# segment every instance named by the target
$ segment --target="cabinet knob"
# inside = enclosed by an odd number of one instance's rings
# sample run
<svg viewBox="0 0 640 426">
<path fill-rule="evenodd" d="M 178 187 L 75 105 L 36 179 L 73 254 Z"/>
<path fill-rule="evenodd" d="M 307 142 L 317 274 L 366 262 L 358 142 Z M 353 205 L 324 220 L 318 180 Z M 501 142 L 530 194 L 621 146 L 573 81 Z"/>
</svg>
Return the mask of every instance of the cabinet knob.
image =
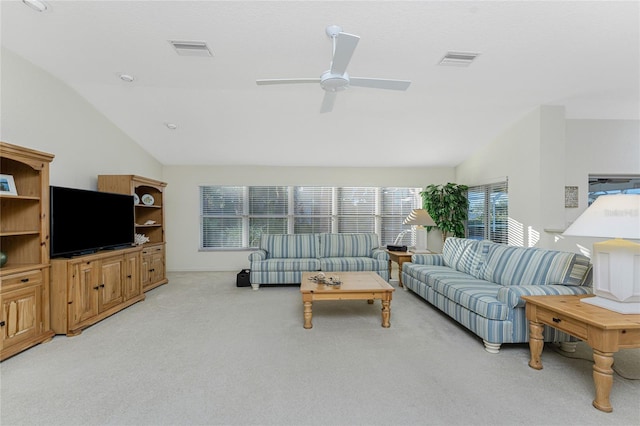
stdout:
<svg viewBox="0 0 640 426">
<path fill-rule="evenodd" d="M 4 325 L 6 324 L 5 321 L 0 321 L 0 327 L 6 326 Z"/>
<path fill-rule="evenodd" d="M 128 277 L 127 278 L 131 279 L 132 277 L 132 275 L 130 274 L 126 276 Z"/>
<path fill-rule="evenodd" d="M 105 284 L 100 284 L 99 286 L 100 288 L 104 288 L 105 286 Z"/>
<path fill-rule="evenodd" d="M 21 282 L 24 283 L 29 282 L 29 278 L 25 278 L 21 279 Z"/>
<path fill-rule="evenodd" d="M 556 317 L 552 318 L 552 321 L 556 323 L 560 323 L 561 321 L 561 319 L 559 318 L 554 318 Z"/>
<path fill-rule="evenodd" d="M 92 287 L 94 288 L 92 289 L 99 290 L 100 287 L 99 286 L 95 286 L 96 287 Z"/>
</svg>

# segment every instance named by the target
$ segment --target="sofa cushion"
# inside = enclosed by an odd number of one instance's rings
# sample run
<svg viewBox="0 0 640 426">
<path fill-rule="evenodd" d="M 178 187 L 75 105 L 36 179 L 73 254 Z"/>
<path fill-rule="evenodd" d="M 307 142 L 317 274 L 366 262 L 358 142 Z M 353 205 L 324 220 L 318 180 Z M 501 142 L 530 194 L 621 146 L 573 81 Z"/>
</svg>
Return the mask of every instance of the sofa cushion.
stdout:
<svg viewBox="0 0 640 426">
<path fill-rule="evenodd" d="M 543 249 L 515 247 L 502 244 L 491 244 L 480 272 L 481 279 L 503 285 L 535 285 L 568 284 L 578 281 L 579 273 L 584 273 L 588 266 L 574 253 L 556 251 Z"/>
<path fill-rule="evenodd" d="M 336 257 L 332 258 L 325 258 L 319 259 L 320 263 L 320 269 L 324 271 L 388 271 L 388 261 L 374 259 L 370 257 L 353 257 L 343 258 Z"/>
<path fill-rule="evenodd" d="M 434 291 L 446 297 L 456 303 L 485 318 L 495 320 L 507 320 L 510 309 L 508 305 L 499 301 L 497 298 L 498 292 L 502 287 L 493 283 L 482 280 L 476 279 L 467 274 L 457 271 L 450 270 L 448 271 L 435 271 L 429 276 L 429 280 Z"/>
<path fill-rule="evenodd" d="M 316 234 L 262 234 L 260 241 L 260 249 L 267 251 L 267 258 L 316 258 L 318 257 L 317 244 L 318 246 Z"/>
<path fill-rule="evenodd" d="M 445 265 L 457 270 L 479 278 L 479 271 L 491 243 L 486 241 L 480 241 L 454 237 L 450 237 L 445 240 L 442 254 Z"/>
<path fill-rule="evenodd" d="M 325 233 L 319 235 L 320 249 L 320 258 L 345 257 L 371 257 L 373 249 L 379 246 L 378 235 L 374 233 L 359 233 L 351 234 L 347 233 L 331 234 Z"/>
<path fill-rule="evenodd" d="M 251 263 L 251 270 L 254 271 L 316 271 L 320 270 L 320 260 L 313 258 L 287 258 L 273 259 L 274 258 Z"/>
</svg>

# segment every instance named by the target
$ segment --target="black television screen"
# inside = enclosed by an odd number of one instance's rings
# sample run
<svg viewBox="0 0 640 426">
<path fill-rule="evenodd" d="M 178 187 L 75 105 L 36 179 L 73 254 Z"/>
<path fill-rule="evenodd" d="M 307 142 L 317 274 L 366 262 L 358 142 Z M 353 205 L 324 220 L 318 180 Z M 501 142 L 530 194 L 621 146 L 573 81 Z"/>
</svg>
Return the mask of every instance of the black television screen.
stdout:
<svg viewBox="0 0 640 426">
<path fill-rule="evenodd" d="M 50 186 L 50 251 L 51 257 L 69 256 L 94 252 L 98 250 L 131 246 L 134 242 L 135 231 L 134 224 L 134 205 L 133 196 L 127 195 L 70 188 Z"/>
</svg>

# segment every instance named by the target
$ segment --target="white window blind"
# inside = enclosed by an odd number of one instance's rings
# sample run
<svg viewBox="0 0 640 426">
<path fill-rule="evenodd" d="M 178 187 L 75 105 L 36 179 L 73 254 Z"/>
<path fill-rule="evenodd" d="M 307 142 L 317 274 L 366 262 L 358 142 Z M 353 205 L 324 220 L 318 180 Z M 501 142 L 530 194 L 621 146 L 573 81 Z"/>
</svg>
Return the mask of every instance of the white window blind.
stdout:
<svg viewBox="0 0 640 426">
<path fill-rule="evenodd" d="M 412 225 L 403 225 L 404 219 L 410 214 L 413 209 L 418 208 L 421 201 L 420 192 L 422 190 L 415 188 L 382 188 L 381 195 L 381 236 L 382 240 L 392 244 L 400 233 L 406 230 L 412 231 Z M 405 245 L 413 245 L 415 237 L 409 234 L 398 243 Z"/>
<path fill-rule="evenodd" d="M 276 234 L 299 233 L 351 233 L 374 232 L 381 236 L 382 245 L 392 244 L 400 231 L 406 228 L 402 222 L 412 209 L 421 206 L 420 188 L 334 187 L 290 186 L 202 186 L 200 190 L 201 200 L 201 250 L 245 249 L 258 247 L 261 235 L 265 233 Z"/>
<path fill-rule="evenodd" d="M 375 232 L 376 188 L 356 187 L 338 188 L 338 228 L 337 232 L 344 233 L 354 233 Z"/>
<path fill-rule="evenodd" d="M 487 185 L 469 187 L 468 192 L 468 196 L 469 204 L 468 211 L 467 232 L 468 238 L 480 240 L 485 239 L 500 243 L 508 243 L 508 182 L 504 181 Z"/>
<path fill-rule="evenodd" d="M 200 187 L 201 199 L 201 247 L 233 248 L 241 247 L 243 242 L 243 220 L 242 216 L 244 212 L 244 188 L 228 186 L 224 187 L 216 186 L 211 186 L 207 187 Z"/>
<path fill-rule="evenodd" d="M 330 187 L 307 187 L 299 186 L 294 188 L 294 233 L 330 233 L 332 224 L 332 210 L 334 189 Z"/>
</svg>

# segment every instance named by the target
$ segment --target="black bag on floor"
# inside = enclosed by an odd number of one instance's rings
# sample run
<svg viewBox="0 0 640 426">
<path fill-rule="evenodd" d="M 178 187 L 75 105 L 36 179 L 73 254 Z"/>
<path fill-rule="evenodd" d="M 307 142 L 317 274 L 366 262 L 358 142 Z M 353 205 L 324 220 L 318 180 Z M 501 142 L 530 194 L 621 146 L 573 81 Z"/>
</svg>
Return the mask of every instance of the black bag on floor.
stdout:
<svg viewBox="0 0 640 426">
<path fill-rule="evenodd" d="M 250 275 L 249 277 L 250 270 L 248 269 L 242 269 L 237 275 L 237 279 L 236 286 L 239 287 L 246 287 L 250 286 Z"/>
</svg>

